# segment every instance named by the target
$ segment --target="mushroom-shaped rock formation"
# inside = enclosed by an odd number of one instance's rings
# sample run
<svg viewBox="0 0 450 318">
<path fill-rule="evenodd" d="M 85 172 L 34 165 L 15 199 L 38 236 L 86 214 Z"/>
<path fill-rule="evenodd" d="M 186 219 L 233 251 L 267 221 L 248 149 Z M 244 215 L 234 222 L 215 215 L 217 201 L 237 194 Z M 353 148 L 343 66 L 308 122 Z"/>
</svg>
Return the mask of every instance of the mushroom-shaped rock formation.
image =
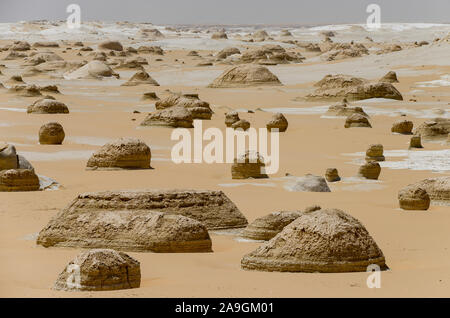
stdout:
<svg viewBox="0 0 450 318">
<path fill-rule="evenodd" d="M 357 127 L 361 127 L 372 128 L 372 127 L 368 119 L 364 116 L 358 113 L 356 113 L 347 117 L 345 123 L 344 127 L 346 128 Z"/>
<path fill-rule="evenodd" d="M 225 123 L 227 127 L 231 127 L 232 125 L 240 120 L 238 113 L 239 112 L 233 111 L 231 111 L 225 114 Z"/>
<path fill-rule="evenodd" d="M 323 209 L 307 213 L 302 213 L 298 218 L 288 225 L 277 235 L 269 241 L 263 244 L 254 251 L 244 256 L 241 261 L 242 268 L 249 270 L 292 272 L 365 272 L 370 264 L 376 264 L 382 269 L 387 269 L 384 255 L 366 229 L 357 219 L 338 209 Z"/>
<path fill-rule="evenodd" d="M 354 100 L 361 100 L 373 98 L 383 98 L 399 100 L 403 100 L 403 98 L 399 91 L 390 83 L 372 83 L 365 79 L 354 77 L 347 75 L 339 74 L 337 75 L 327 75 L 321 80 L 313 85 L 317 87 L 317 90 L 307 96 L 307 99 L 312 100 L 322 100 L 347 98 L 349 101 Z"/>
<path fill-rule="evenodd" d="M 40 114 L 65 114 L 69 113 L 69 110 L 67 106 L 63 103 L 52 99 L 44 98 L 45 99 L 40 99 L 36 101 L 31 105 L 27 107 L 27 113 Z"/>
<path fill-rule="evenodd" d="M 129 86 L 146 85 L 159 86 L 158 82 L 151 77 L 147 72 L 143 71 L 138 71 L 140 72 L 135 73 L 128 81 L 122 84 L 122 86 Z"/>
<path fill-rule="evenodd" d="M 112 249 L 90 249 L 92 250 L 83 251 L 72 260 L 59 275 L 54 285 L 54 289 L 68 291 L 101 291 L 139 288 L 141 279 L 140 264 L 137 260 L 122 252 L 116 251 Z"/>
<path fill-rule="evenodd" d="M 11 169 L 7 170 L 0 170 L 0 192 L 3 191 L 9 192 L 16 191 L 35 191 L 39 190 L 40 186 L 39 179 L 34 170 L 28 169 Z"/>
<path fill-rule="evenodd" d="M 174 106 L 167 108 L 158 110 L 147 115 L 146 117 L 140 125 L 143 126 L 161 126 L 172 127 L 193 128 L 193 122 L 192 113 L 184 107 L 178 106 Z"/>
<path fill-rule="evenodd" d="M 374 161 L 385 161 L 385 158 L 383 154 L 384 150 L 383 145 L 381 144 L 371 144 L 367 150 L 366 151 L 366 155 L 365 159 L 367 162 Z"/>
<path fill-rule="evenodd" d="M 226 70 L 207 87 L 216 88 L 239 87 L 270 85 L 282 85 L 280 81 L 277 76 L 276 76 L 265 67 L 263 66 L 251 64 L 242 65 L 234 66 Z"/>
<path fill-rule="evenodd" d="M 399 120 L 401 121 L 397 121 L 392 125 L 391 132 L 402 134 L 411 134 L 412 132 L 413 126 L 413 122 L 408 120 Z"/>
<path fill-rule="evenodd" d="M 425 122 L 418 126 L 415 131 L 415 134 L 420 134 L 423 140 L 436 140 L 448 138 L 448 134 L 450 133 L 450 119 L 444 118 L 435 118 Z"/>
<path fill-rule="evenodd" d="M 44 145 L 45 144 L 62 144 L 63 141 L 65 137 L 65 133 L 63 128 L 62 125 L 56 122 L 49 122 L 48 124 L 42 125 L 39 131 L 39 143 Z"/>
<path fill-rule="evenodd" d="M 336 182 L 341 180 L 340 175 L 339 177 L 338 170 L 335 168 L 328 168 L 325 173 L 325 177 L 328 182 Z"/>
<path fill-rule="evenodd" d="M 103 146 L 90 157 L 87 163 L 87 169 L 149 169 L 151 160 L 151 150 L 143 141 L 133 138 L 119 138 L 118 140 L 108 143 Z"/>
<path fill-rule="evenodd" d="M 400 81 L 398 81 L 396 73 L 394 71 L 390 71 L 380 79 L 379 82 L 393 83 L 397 83 Z"/>
<path fill-rule="evenodd" d="M 78 195 L 76 199 L 70 203 L 50 224 L 56 225 L 76 219 L 78 215 L 82 215 L 86 214 L 86 217 L 97 217 L 121 215 L 125 218 L 129 217 L 131 222 L 134 215 L 138 215 L 142 213 L 162 212 L 166 214 L 171 214 L 184 216 L 198 221 L 205 225 L 209 230 L 240 228 L 245 227 L 248 223 L 245 217 L 231 200 L 221 191 L 197 190 L 148 190 L 146 191 L 121 191 L 109 192 L 111 191 L 86 193 Z M 62 228 L 54 227 L 53 235 L 57 235 L 58 231 L 67 231 Z M 120 223 L 114 223 L 114 217 L 108 221 L 111 221 L 119 227 Z M 79 221 L 84 222 L 82 216 Z M 76 231 L 75 227 L 70 231 Z M 98 235 L 104 235 L 99 232 Z"/>
<path fill-rule="evenodd" d="M 117 41 L 105 41 L 101 43 L 98 46 L 99 49 L 117 51 L 123 51 L 123 47 L 121 43 Z"/>
<path fill-rule="evenodd" d="M 260 178 L 268 178 L 268 176 L 264 170 L 265 166 L 264 159 L 258 152 L 251 151 L 248 151 L 234 159 L 234 162 L 231 168 L 232 179 L 237 179 Z"/>
<path fill-rule="evenodd" d="M 249 239 L 258 240 L 269 240 L 283 230 L 283 228 L 299 217 L 302 213 L 298 211 L 281 211 L 279 212 L 273 212 L 269 214 L 262 217 L 258 218 L 247 226 L 242 233 L 242 237 Z"/>
<path fill-rule="evenodd" d="M 160 100 L 155 103 L 155 108 L 158 110 L 168 108 L 174 106 L 183 107 L 191 113 L 192 119 L 204 119 L 208 120 L 211 119 L 213 113 L 208 102 L 204 101 L 199 98 L 198 94 L 171 94 L 166 97 Z"/>
<path fill-rule="evenodd" d="M 288 181 L 285 185 L 286 189 L 293 192 L 331 192 L 331 191 L 324 177 L 320 176 L 316 176 L 311 174 L 307 174 L 302 177 L 298 177 L 292 176 L 286 177 Z"/>
<path fill-rule="evenodd" d="M 363 177 L 367 179 L 377 180 L 381 172 L 381 168 L 378 162 L 372 161 L 371 161 L 364 164 L 359 168 L 358 175 L 359 177 Z"/>
<path fill-rule="evenodd" d="M 415 185 L 408 185 L 399 191 L 398 196 L 399 204 L 401 209 L 408 210 L 427 210 L 430 205 L 430 198 L 428 194 L 424 189 L 419 186 Z"/>
<path fill-rule="evenodd" d="M 442 176 L 444 177 L 429 178 L 425 179 L 414 184 L 414 185 L 423 189 L 427 192 L 433 202 L 446 205 L 450 205 L 450 176 Z"/>
<path fill-rule="evenodd" d="M 421 141 L 421 136 L 419 135 L 415 135 L 411 137 L 410 142 L 409 148 L 423 148 Z"/>
<path fill-rule="evenodd" d="M 278 129 L 279 132 L 284 132 L 287 130 L 288 126 L 288 122 L 284 115 L 281 113 L 276 113 L 272 118 L 267 124 L 266 126 L 269 131 L 270 131 L 273 129 Z"/>
<path fill-rule="evenodd" d="M 231 125 L 231 128 L 236 129 L 243 129 L 241 130 L 245 131 L 250 128 L 250 122 L 244 119 L 241 119 L 235 122 Z"/>
</svg>

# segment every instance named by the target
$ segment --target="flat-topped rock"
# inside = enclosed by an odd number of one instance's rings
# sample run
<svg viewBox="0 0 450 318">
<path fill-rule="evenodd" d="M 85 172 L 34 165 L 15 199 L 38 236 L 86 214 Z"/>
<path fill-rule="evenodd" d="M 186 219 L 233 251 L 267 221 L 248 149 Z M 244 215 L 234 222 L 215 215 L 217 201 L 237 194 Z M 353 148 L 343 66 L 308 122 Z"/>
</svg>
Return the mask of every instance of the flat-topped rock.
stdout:
<svg viewBox="0 0 450 318">
<path fill-rule="evenodd" d="M 119 138 L 118 140 L 108 143 L 103 146 L 90 157 L 87 163 L 87 169 L 149 169 L 151 160 L 151 149 L 142 141 L 135 138 Z"/>
<path fill-rule="evenodd" d="M 59 275 L 54 285 L 54 290 L 75 291 L 99 291 L 118 290 L 136 288 L 140 288 L 141 276 L 140 265 L 139 261 L 124 253 L 110 249 L 92 249 L 79 253 L 65 268 Z"/>
<path fill-rule="evenodd" d="M 62 144 L 63 141 L 65 137 L 65 133 L 63 128 L 62 125 L 56 122 L 51 122 L 46 124 L 42 125 L 39 131 L 39 143 L 45 145 L 53 144 L 57 145 L 58 144 Z"/>
<path fill-rule="evenodd" d="M 441 176 L 443 177 L 429 178 L 425 179 L 414 184 L 414 185 L 423 189 L 427 192 L 431 200 L 437 203 L 446 205 L 450 205 L 450 176 Z"/>
<path fill-rule="evenodd" d="M 241 261 L 241 267 L 248 270 L 294 272 L 366 272 L 368 266 L 376 263 L 382 270 L 387 268 L 384 255 L 366 229 L 357 219 L 338 209 L 322 209 L 308 213 L 303 213 L 288 225 L 278 234 L 269 241 L 264 243 L 254 251 L 244 256 Z"/>
<path fill-rule="evenodd" d="M 135 213 L 162 212 L 167 214 L 180 215 L 188 217 L 198 221 L 205 225 L 209 230 L 239 228 L 245 227 L 248 223 L 245 217 L 236 206 L 222 191 L 202 190 L 144 190 L 140 191 L 115 191 L 93 192 L 81 194 L 61 212 L 61 217 L 68 218 L 81 214 L 88 213 L 92 214 L 113 213 L 123 213 L 132 217 Z"/>
<path fill-rule="evenodd" d="M 40 187 L 39 179 L 34 170 L 28 169 L 11 169 L 7 170 L 0 170 L 0 191 L 8 192 L 25 191 L 38 191 Z"/>
<path fill-rule="evenodd" d="M 260 178 L 268 178 L 268 175 L 265 173 L 264 168 L 265 167 L 264 158 L 260 154 L 256 152 L 247 151 L 241 155 L 234 159 L 234 162 L 231 168 L 232 179 L 237 179 Z"/>
<path fill-rule="evenodd" d="M 402 134 L 411 134 L 413 129 L 413 122 L 408 120 L 400 120 L 393 123 L 391 130 L 391 132 Z"/>
<path fill-rule="evenodd" d="M 411 137 L 410 142 L 409 148 L 423 148 L 421 141 L 421 136 L 419 135 L 415 135 Z"/>
</svg>

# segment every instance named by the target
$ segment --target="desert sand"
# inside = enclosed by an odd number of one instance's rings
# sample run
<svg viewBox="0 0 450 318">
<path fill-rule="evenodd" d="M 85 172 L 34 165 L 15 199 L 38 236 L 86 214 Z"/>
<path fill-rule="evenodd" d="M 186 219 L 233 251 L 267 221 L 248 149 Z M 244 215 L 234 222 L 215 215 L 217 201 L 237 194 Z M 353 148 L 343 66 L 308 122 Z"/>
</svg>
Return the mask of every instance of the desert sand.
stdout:
<svg viewBox="0 0 450 318">
<path fill-rule="evenodd" d="M 0 297 L 442 297 L 450 294 L 450 204 L 448 200 L 448 182 L 442 182 L 439 194 L 430 195 L 431 201 L 428 210 L 404 210 L 400 208 L 398 196 L 401 189 L 429 178 L 450 177 L 450 152 L 445 123 L 434 118 L 450 119 L 450 25 L 384 25 L 379 31 L 368 31 L 361 25 L 308 27 L 294 26 L 257 26 L 216 27 L 212 26 L 160 26 L 132 23 L 83 23 L 80 30 L 68 31 L 64 23 L 0 23 L 0 142 L 14 145 L 18 154 L 28 160 L 41 180 L 54 180 L 53 186 L 41 191 L 0 192 Z M 173 189 L 222 191 L 236 206 L 249 223 L 277 211 L 301 211 L 314 204 L 331 211 L 338 209 L 360 222 L 379 248 L 389 269 L 381 272 L 381 289 L 369 289 L 366 284 L 367 272 L 327 273 L 249 271 L 241 268 L 241 259 L 264 243 L 241 237 L 244 227 L 209 231 L 212 252 L 192 253 L 161 253 L 126 251 L 140 266 L 140 287 L 124 290 L 71 292 L 52 289 L 54 284 L 67 265 L 85 250 L 77 247 L 45 247 L 36 244 L 39 232 L 80 194 L 87 192 L 165 190 Z M 225 132 L 226 113 L 237 112 L 227 118 L 245 120 L 254 128 L 266 128 L 283 118 L 281 127 L 288 127 L 280 136 L 280 166 L 277 173 L 258 179 L 232 179 L 232 163 L 173 163 L 170 150 L 176 142 L 170 139 L 173 127 L 191 127 L 193 117 L 206 113 L 202 128 L 216 127 Z M 151 169 L 146 147 L 145 169 L 85 169 L 89 158 L 106 144 L 114 142 L 120 138 L 136 138 L 151 149 Z M 306 174 L 324 177 L 328 168 L 338 169 L 340 181 L 328 182 L 329 192 L 300 191 L 296 186 Z M 376 180 L 358 177 L 359 168 L 366 163 L 366 153 L 371 145 L 382 145 L 381 172 Z M 151 125 L 142 125 L 151 112 L 173 110 L 154 104 L 175 94 L 186 103 L 174 112 L 181 117 L 168 120 L 158 115 Z M 326 113 L 330 107 L 346 98 L 347 107 L 363 107 L 355 111 L 359 121 L 369 121 L 371 127 L 345 127 L 347 115 Z M 321 97 L 311 100 L 308 96 L 317 94 L 317 83 L 327 75 L 349 75 L 352 87 L 321 90 Z M 64 135 L 62 144 L 39 144 L 41 126 L 53 122 L 61 124 Z M 406 134 L 390 131 L 394 124 L 406 120 L 413 124 L 413 132 Z M 40 99 L 39 105 L 56 105 L 57 111 L 27 112 L 28 107 Z M 434 138 L 421 138 L 422 148 L 409 148 L 411 138 L 422 131 Z M 398 83 L 381 78 L 394 71 Z M 333 31 L 335 37 L 325 38 L 322 31 Z M 387 88 L 391 98 L 380 96 Z M 252 69 L 251 73 L 242 74 L 241 69 Z"/>
</svg>

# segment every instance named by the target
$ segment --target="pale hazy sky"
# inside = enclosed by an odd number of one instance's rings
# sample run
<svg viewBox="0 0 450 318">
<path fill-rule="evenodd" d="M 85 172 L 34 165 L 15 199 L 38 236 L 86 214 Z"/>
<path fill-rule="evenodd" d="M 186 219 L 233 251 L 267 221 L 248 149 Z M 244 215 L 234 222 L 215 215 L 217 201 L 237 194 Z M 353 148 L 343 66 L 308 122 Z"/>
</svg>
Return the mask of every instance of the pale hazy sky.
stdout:
<svg viewBox="0 0 450 318">
<path fill-rule="evenodd" d="M 450 23 L 450 0 L 0 0 L 0 22 L 15 22 L 23 20 L 63 20 L 67 18 L 66 8 L 68 4 L 75 3 L 81 5 L 81 16 L 82 20 L 150 22 L 157 24 L 307 24 L 360 23 L 365 22 L 368 15 L 366 8 L 368 4 L 375 3 L 381 5 L 381 22 L 417 22 Z"/>
</svg>

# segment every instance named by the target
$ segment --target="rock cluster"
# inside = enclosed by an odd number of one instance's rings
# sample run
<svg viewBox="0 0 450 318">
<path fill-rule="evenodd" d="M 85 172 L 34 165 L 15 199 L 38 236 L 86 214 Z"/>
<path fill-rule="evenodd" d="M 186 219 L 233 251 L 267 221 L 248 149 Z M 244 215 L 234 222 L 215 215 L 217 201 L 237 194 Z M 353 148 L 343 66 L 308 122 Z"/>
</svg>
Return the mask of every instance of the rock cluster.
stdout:
<svg viewBox="0 0 450 318">
<path fill-rule="evenodd" d="M 54 289 L 68 291 L 101 291 L 139 288 L 141 280 L 140 263 L 135 259 L 124 253 L 110 249 L 92 249 L 83 252 L 76 256 L 65 268 L 59 275 L 54 285 Z"/>
<path fill-rule="evenodd" d="M 427 140 L 443 139 L 448 138 L 450 131 L 450 119 L 444 118 L 435 118 L 425 122 L 418 126 L 415 131 L 415 135 L 420 134 L 422 139 Z"/>
</svg>

